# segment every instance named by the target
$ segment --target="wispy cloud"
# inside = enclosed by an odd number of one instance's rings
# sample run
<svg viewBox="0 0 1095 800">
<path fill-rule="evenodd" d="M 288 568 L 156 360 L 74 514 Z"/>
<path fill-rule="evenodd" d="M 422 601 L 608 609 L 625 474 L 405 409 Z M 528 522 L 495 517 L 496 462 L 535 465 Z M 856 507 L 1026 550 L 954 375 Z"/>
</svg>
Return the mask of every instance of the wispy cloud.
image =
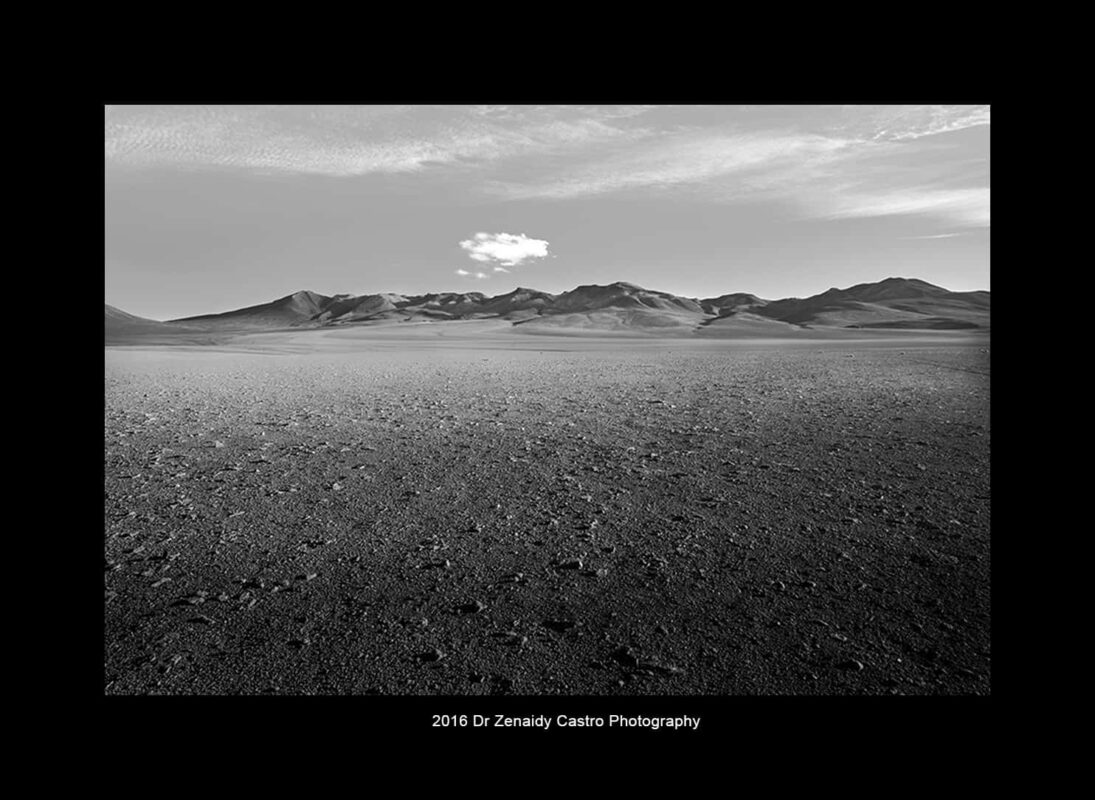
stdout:
<svg viewBox="0 0 1095 800">
<path fill-rule="evenodd" d="M 950 189 L 911 187 L 892 191 L 858 192 L 853 191 L 833 195 L 826 201 L 817 203 L 822 209 L 819 216 L 831 218 L 875 217 L 907 214 L 932 215 L 957 223 L 977 227 L 990 225 L 990 196 L 988 188 Z"/>
<path fill-rule="evenodd" d="M 875 118 L 878 126 L 873 138 L 898 140 L 913 140 L 990 124 L 990 106 L 913 106 L 911 107 L 896 107 L 878 112 Z"/>
<path fill-rule="evenodd" d="M 482 109 L 455 107 L 154 107 L 112 106 L 106 120 L 105 158 L 116 165 L 226 168 L 339 176 L 420 171 L 441 166 L 464 167 L 537 153 L 551 153 L 592 143 L 634 138 L 639 133 L 616 126 L 615 121 L 635 114 L 621 114 L 619 109 L 574 109 L 567 111 L 498 108 L 493 116 Z"/>
<path fill-rule="evenodd" d="M 924 235 L 920 236 L 898 237 L 903 240 L 923 240 L 942 239 L 958 237 L 962 236 L 962 233 L 943 233 L 945 234 Z"/>
<path fill-rule="evenodd" d="M 917 111 L 888 136 L 878 134 L 878 119 L 860 119 L 854 131 L 830 123 L 814 126 L 823 132 L 805 132 L 786 129 L 735 133 L 715 129 L 687 130 L 639 141 L 533 180 L 494 182 L 489 188 L 506 199 L 566 199 L 599 195 L 684 197 L 726 203 L 763 201 L 781 203 L 796 209 L 799 216 L 822 219 L 930 213 L 959 225 L 989 225 L 987 158 L 920 140 L 934 132 L 981 124 L 987 117 L 976 111 L 954 115 Z"/>
<path fill-rule="evenodd" d="M 721 203 L 775 202 L 809 218 L 830 219 L 875 216 L 931 214 L 956 225 L 988 225 L 987 153 L 982 146 L 970 146 L 971 137 L 942 136 L 990 124 L 989 106 L 771 107 L 684 106 L 671 108 L 640 106 L 155 107 L 111 106 L 106 114 L 105 152 L 108 165 L 130 167 L 161 166 L 346 177 L 378 173 L 452 177 L 467 201 L 566 200 L 589 196 L 686 198 Z M 475 260 L 507 268 L 520 262 L 487 256 L 489 250 L 466 248 Z"/>
<path fill-rule="evenodd" d="M 462 277 L 478 279 L 485 279 L 489 277 L 488 273 L 481 271 L 472 272 L 461 268 L 455 269 L 455 274 L 456 274 Z"/>
<path fill-rule="evenodd" d="M 548 176 L 545 180 L 520 183 L 496 183 L 494 191 L 511 198 L 548 198 L 561 199 L 633 189 L 660 189 L 701 185 L 717 179 L 827 158 L 847 147 L 849 142 L 813 134 L 732 134 L 688 131 L 640 142 L 635 146 Z"/>
</svg>

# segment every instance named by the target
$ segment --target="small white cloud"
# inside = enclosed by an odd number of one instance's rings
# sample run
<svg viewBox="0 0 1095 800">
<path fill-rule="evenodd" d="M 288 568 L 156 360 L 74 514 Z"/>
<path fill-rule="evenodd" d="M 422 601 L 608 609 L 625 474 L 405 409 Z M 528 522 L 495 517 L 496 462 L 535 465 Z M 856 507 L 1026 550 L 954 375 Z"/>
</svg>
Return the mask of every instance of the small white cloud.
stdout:
<svg viewBox="0 0 1095 800">
<path fill-rule="evenodd" d="M 494 272 L 508 273 L 510 271 L 504 267 L 500 266 L 496 266 L 492 268 Z"/>
<path fill-rule="evenodd" d="M 484 263 L 495 262 L 504 267 L 514 267 L 530 259 L 543 258 L 549 255 L 547 241 L 529 238 L 524 234 L 514 235 L 506 233 L 495 234 L 479 232 L 473 238 L 460 242 L 460 247 L 467 251 L 471 259 Z"/>
<path fill-rule="evenodd" d="M 455 269 L 455 274 L 464 277 L 479 279 L 484 279 L 490 277 L 488 273 L 481 271 L 472 272 L 461 268 Z"/>
</svg>

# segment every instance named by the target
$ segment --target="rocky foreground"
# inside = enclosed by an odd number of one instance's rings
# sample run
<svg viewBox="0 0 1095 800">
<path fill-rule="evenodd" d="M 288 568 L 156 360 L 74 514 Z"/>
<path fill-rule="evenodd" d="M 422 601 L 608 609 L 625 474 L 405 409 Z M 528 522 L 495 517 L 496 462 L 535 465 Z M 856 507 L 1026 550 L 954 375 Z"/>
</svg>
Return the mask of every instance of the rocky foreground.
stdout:
<svg viewBox="0 0 1095 800">
<path fill-rule="evenodd" d="M 987 694 L 990 690 L 989 356 L 986 342 L 951 343 L 634 347 L 531 344 L 293 355 L 202 350 L 106 350 L 105 692 L 111 694 L 353 693 L 358 694 Z"/>
</svg>

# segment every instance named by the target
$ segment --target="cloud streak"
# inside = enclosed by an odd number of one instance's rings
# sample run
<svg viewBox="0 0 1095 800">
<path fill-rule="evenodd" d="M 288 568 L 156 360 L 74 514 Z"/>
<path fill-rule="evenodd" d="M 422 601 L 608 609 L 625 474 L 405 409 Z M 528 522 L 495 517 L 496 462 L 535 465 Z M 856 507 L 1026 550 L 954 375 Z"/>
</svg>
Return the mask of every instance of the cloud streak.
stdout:
<svg viewBox="0 0 1095 800">
<path fill-rule="evenodd" d="M 461 202 L 564 201 L 587 197 L 681 199 L 723 203 L 773 202 L 813 219 L 931 214 L 957 225 L 988 225 L 987 153 L 976 138 L 944 135 L 990 125 L 989 106 L 775 107 L 520 106 L 272 107 L 162 107 L 110 106 L 105 115 L 105 155 L 108 167 L 230 170 L 281 175 L 309 175 L 345 178 L 376 174 L 423 176 L 403 185 L 416 192 L 433 175 L 459 189 Z M 498 241 L 484 248 L 464 247 L 475 261 L 507 269 L 535 255 L 496 259 L 505 243 Z"/>
<path fill-rule="evenodd" d="M 962 236 L 964 234 L 958 233 L 943 233 L 945 234 L 925 235 L 921 236 L 899 237 L 904 240 L 921 240 L 944 239 Z"/>
<path fill-rule="evenodd" d="M 816 219 L 931 214 L 959 225 L 980 226 L 989 225 L 989 192 L 987 184 L 987 159 L 963 154 L 923 140 L 930 135 L 985 124 L 988 117 L 977 111 L 962 115 L 926 114 L 914 114 L 916 125 L 903 117 L 902 125 L 885 136 L 875 131 L 878 121 L 859 122 L 859 130 L 838 132 L 831 125 L 827 134 L 786 130 L 731 133 L 715 130 L 686 131 L 634 144 L 536 180 L 493 184 L 490 190 L 507 199 L 563 200 L 604 195 L 635 197 L 689 199 L 720 203 L 777 202 L 796 209 L 799 216 Z"/>
<path fill-rule="evenodd" d="M 949 189 L 915 187 L 906 189 L 885 192 L 863 193 L 850 192 L 831 197 L 827 202 L 829 210 L 821 212 L 821 216 L 835 219 L 877 217 L 912 214 L 936 216 L 957 223 L 973 227 L 990 226 L 990 197 L 988 188 Z"/>
<path fill-rule="evenodd" d="M 497 192 L 510 198 L 540 198 L 563 199 L 635 189 L 663 189 L 701 185 L 714 180 L 825 159 L 837 154 L 849 144 L 845 141 L 812 134 L 731 134 L 690 132 L 643 142 L 629 150 L 592 161 L 550 177 L 546 181 L 494 186 Z"/>
<path fill-rule="evenodd" d="M 547 109 L 484 109 L 457 107 L 222 107 L 160 107 L 112 106 L 107 116 L 105 131 L 105 157 L 108 164 L 132 167 L 169 167 L 227 169 L 349 177 L 375 173 L 408 173 L 446 166 L 465 169 L 505 159 L 579 148 L 592 143 L 625 140 L 639 135 L 615 124 L 642 111 L 624 112 L 620 109 L 576 109 L 564 112 Z"/>
<path fill-rule="evenodd" d="M 878 121 L 880 128 L 876 132 L 874 138 L 907 141 L 983 126 L 990 125 L 990 106 L 916 106 L 914 107 L 902 107 L 882 112 Z"/>
</svg>

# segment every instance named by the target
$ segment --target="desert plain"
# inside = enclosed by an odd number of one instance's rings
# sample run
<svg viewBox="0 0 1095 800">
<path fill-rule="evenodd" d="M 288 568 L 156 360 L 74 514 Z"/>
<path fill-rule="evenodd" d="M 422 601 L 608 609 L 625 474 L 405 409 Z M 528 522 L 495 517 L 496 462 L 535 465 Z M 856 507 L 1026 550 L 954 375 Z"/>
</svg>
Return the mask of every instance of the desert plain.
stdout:
<svg viewBox="0 0 1095 800">
<path fill-rule="evenodd" d="M 526 335 L 471 319 L 453 323 L 269 332 L 105 348 L 104 688 L 107 694 L 654 695 L 988 694 L 990 690 L 990 353 L 988 333 L 957 331 L 843 331 L 794 340 Z"/>
</svg>

